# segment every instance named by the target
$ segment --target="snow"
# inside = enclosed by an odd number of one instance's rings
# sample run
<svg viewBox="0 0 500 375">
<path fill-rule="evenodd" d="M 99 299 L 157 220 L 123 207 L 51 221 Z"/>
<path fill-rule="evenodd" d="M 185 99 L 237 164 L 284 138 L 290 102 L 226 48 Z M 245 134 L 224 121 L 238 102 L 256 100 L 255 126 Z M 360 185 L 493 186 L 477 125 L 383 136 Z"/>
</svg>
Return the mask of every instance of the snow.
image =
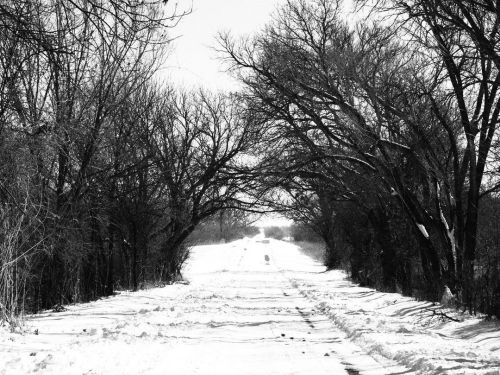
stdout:
<svg viewBox="0 0 500 375">
<path fill-rule="evenodd" d="M 195 247 L 184 274 L 190 283 L 121 294 L 90 303 L 68 306 L 65 312 L 48 312 L 27 317 L 24 333 L 11 333 L 5 328 L 0 328 L 0 374 L 279 374 L 500 374 L 500 328 L 497 321 L 489 322 L 447 309 L 440 305 L 360 287 L 347 280 L 342 271 L 325 271 L 324 267 L 300 252 L 296 246 L 288 242 L 265 239 L 260 235 L 227 244 Z M 460 322 L 441 317 L 443 312 Z"/>
<path fill-rule="evenodd" d="M 440 301 L 443 306 L 447 307 L 452 306 L 455 301 L 455 298 L 448 286 L 445 285 L 443 295 L 442 293 L 441 301 Z"/>
<path fill-rule="evenodd" d="M 422 234 L 426 239 L 429 239 L 429 235 L 424 225 L 419 223 L 416 224 L 418 228 Z"/>
</svg>

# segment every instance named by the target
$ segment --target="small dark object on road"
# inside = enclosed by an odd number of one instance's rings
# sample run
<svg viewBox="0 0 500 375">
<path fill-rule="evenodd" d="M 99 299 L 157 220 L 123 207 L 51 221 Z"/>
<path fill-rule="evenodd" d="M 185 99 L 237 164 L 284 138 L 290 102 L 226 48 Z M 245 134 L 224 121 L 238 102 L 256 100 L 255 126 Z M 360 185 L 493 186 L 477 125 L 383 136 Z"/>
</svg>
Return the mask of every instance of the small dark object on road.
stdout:
<svg viewBox="0 0 500 375">
<path fill-rule="evenodd" d="M 295 337 L 290 337 L 291 340 L 295 339 L 293 338 Z"/>
<path fill-rule="evenodd" d="M 324 356 L 330 356 L 329 353 L 325 353 Z"/>
<path fill-rule="evenodd" d="M 285 337 L 285 334 L 283 333 L 280 334 L 282 335 L 280 336 Z"/>
<path fill-rule="evenodd" d="M 268 262 L 269 262 L 270 259 L 268 255 L 266 253 L 265 257 L 265 261 Z"/>
</svg>

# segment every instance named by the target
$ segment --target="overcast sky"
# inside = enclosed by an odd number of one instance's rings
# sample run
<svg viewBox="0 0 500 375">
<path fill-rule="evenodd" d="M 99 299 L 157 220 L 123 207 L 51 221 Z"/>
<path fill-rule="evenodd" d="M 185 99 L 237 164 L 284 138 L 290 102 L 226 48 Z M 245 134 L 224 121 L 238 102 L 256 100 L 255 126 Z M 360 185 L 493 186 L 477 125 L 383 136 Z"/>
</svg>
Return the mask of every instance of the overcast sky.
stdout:
<svg viewBox="0 0 500 375">
<path fill-rule="evenodd" d="M 272 13 L 283 0 L 170 0 L 169 6 L 173 7 L 176 3 L 180 10 L 192 8 L 192 13 L 186 16 L 171 32 L 171 36 L 178 36 L 174 43 L 173 48 L 163 70 L 165 77 L 171 82 L 197 87 L 201 85 L 209 89 L 223 90 L 237 87 L 236 83 L 228 74 L 223 72 L 223 64 L 217 58 L 217 53 L 210 48 L 215 46 L 215 37 L 218 31 L 229 31 L 235 35 L 250 35 L 260 30 L 269 20 Z"/>
</svg>

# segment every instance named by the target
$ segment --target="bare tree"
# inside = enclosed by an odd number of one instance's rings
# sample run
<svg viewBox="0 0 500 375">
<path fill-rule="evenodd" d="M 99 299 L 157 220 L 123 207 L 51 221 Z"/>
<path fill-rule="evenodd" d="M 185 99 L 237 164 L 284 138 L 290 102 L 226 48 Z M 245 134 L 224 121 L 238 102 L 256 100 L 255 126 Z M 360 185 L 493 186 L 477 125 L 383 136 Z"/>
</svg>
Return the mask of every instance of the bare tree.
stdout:
<svg viewBox="0 0 500 375">
<path fill-rule="evenodd" d="M 52 2 L 41 1 L 0 1 L 0 63 L 3 68 L 0 77 L 0 126 L 2 134 L 0 153 L 2 161 L 17 158 L 13 164 L 3 163 L 0 174 L 0 199 L 3 204 L 23 212 L 37 211 L 37 232 L 44 234 L 44 241 L 37 244 L 26 257 L 33 255 L 29 262 L 21 261 L 23 272 L 31 275 L 25 289 L 30 309 L 46 308 L 58 303 L 92 298 L 113 291 L 113 279 L 110 267 L 116 235 L 107 236 L 106 232 L 117 228 L 110 224 L 111 203 L 116 199 L 116 185 L 104 179 L 112 176 L 115 180 L 122 175 L 127 162 L 111 157 L 112 134 L 125 128 L 121 126 L 123 110 L 130 102 L 129 98 L 148 82 L 161 62 L 170 39 L 166 32 L 177 22 L 182 14 L 169 14 L 161 1 L 111 1 L 73 0 Z M 25 201 L 37 206 L 31 208 L 23 207 Z M 26 232 L 33 222 L 24 220 Z M 14 215 L 5 222 L 18 222 Z M 19 188 L 26 196 L 16 194 Z"/>
<path fill-rule="evenodd" d="M 243 195 L 251 183 L 243 166 L 243 155 L 250 152 L 258 134 L 251 119 L 245 116 L 241 108 L 228 97 L 200 92 L 195 94 L 166 92 L 156 96 L 155 110 L 145 125 L 143 141 L 155 166 L 155 173 L 162 185 L 161 197 L 166 215 L 161 230 L 163 252 L 167 277 L 176 277 L 179 273 L 185 254 L 183 247 L 185 241 L 199 223 L 223 210 L 233 208 L 245 208 L 250 209 L 253 204 Z"/>
<path fill-rule="evenodd" d="M 451 220 L 447 223 L 450 241 L 456 249 L 457 267 L 463 280 L 464 298 L 471 309 L 473 304 L 471 288 L 473 289 L 480 201 L 481 196 L 498 189 L 497 175 L 492 172 L 491 156 L 495 153 L 495 147 L 500 110 L 499 89 L 500 78 L 499 74 L 500 60 L 498 54 L 498 29 L 499 21 L 497 4 L 487 1 L 382 1 L 375 4 L 376 8 L 392 15 L 396 26 L 400 27 L 416 49 L 421 48 L 424 52 L 418 56 L 427 63 L 433 81 L 422 94 L 426 96 L 443 132 L 448 134 L 451 154 L 450 159 L 453 166 L 453 177 L 448 188 L 443 189 L 450 204 Z M 465 144 L 465 151 L 461 150 L 461 144 Z"/>
</svg>

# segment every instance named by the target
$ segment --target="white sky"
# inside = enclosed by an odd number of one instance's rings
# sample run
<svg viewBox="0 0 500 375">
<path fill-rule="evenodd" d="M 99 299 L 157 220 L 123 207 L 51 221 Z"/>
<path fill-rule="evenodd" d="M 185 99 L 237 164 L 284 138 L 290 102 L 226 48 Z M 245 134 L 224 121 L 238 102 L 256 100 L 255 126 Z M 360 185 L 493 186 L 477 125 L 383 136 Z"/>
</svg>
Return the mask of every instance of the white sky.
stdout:
<svg viewBox="0 0 500 375">
<path fill-rule="evenodd" d="M 192 13 L 186 16 L 171 32 L 171 36 L 178 36 L 174 43 L 173 48 L 162 72 L 166 79 L 171 82 L 189 87 L 197 87 L 202 86 L 209 89 L 218 90 L 224 90 L 237 88 L 237 84 L 227 73 L 223 72 L 224 68 L 223 63 L 217 59 L 217 53 L 211 49 L 216 45 L 215 38 L 218 31 L 229 31 L 237 36 L 250 35 L 260 30 L 270 19 L 272 13 L 283 0 L 170 0 L 169 6 L 173 8 L 176 4 L 179 10 L 192 9 Z"/>
</svg>

